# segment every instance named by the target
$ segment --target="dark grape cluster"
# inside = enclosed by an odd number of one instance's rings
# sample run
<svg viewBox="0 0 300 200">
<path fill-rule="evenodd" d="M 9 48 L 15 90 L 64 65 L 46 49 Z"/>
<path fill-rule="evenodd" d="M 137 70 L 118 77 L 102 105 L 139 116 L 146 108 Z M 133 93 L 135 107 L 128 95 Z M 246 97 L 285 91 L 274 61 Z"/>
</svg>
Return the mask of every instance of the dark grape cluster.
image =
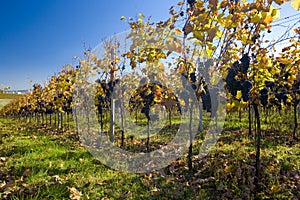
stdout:
<svg viewBox="0 0 300 200">
<path fill-rule="evenodd" d="M 96 83 L 100 84 L 101 87 L 104 93 L 104 95 L 99 95 L 95 98 L 97 98 L 97 102 L 96 104 L 98 112 L 101 116 L 104 112 L 104 109 L 109 107 L 110 106 L 111 96 L 115 86 L 120 82 L 120 79 L 116 79 L 115 81 L 109 81 L 108 83 L 104 80 L 102 80 L 102 81 L 98 79 L 97 81 L 96 79 Z"/>
<path fill-rule="evenodd" d="M 299 94 L 300 96 L 300 80 L 296 81 L 298 80 L 294 81 L 293 87 L 292 87 L 294 95 L 295 94 Z"/>
<path fill-rule="evenodd" d="M 278 102 L 278 104 L 281 104 L 283 101 L 284 105 L 287 105 L 287 101 L 288 97 L 287 95 L 287 91 L 288 90 L 284 89 L 280 92 L 275 93 L 275 97 Z"/>
<path fill-rule="evenodd" d="M 195 72 L 191 72 L 193 73 L 190 73 L 190 78 L 193 83 L 195 83 L 197 78 L 196 79 L 196 75 Z"/>
<path fill-rule="evenodd" d="M 261 90 L 260 91 L 260 101 L 263 106 L 267 106 L 268 102 L 268 92 L 269 92 L 267 87 L 265 87 Z"/>
<path fill-rule="evenodd" d="M 192 7 L 196 2 L 196 0 L 187 0 L 187 3 Z"/>
<path fill-rule="evenodd" d="M 248 80 L 242 80 L 242 81 L 236 78 L 237 75 L 240 74 L 247 74 L 250 64 L 250 56 L 249 58 L 248 54 L 243 54 L 242 58 L 238 61 L 235 61 L 232 65 L 230 69 L 229 68 L 228 73 L 225 79 L 226 85 L 226 87 L 233 97 L 235 97 L 237 95 L 237 91 L 242 91 L 242 95 L 243 101 L 248 101 L 250 97 L 250 91 L 252 87 L 252 83 Z"/>
<path fill-rule="evenodd" d="M 237 91 L 240 90 L 242 90 L 242 85 L 240 80 L 237 80 L 235 76 L 237 75 L 237 73 L 235 69 L 233 68 L 228 71 L 228 74 L 225 81 L 226 81 L 226 86 L 231 94 L 235 97 L 237 95 Z"/>
<path fill-rule="evenodd" d="M 269 88 L 269 89 L 273 91 L 275 88 L 276 84 L 274 82 L 270 81 L 265 81 L 265 86 Z"/>
<path fill-rule="evenodd" d="M 144 79 L 139 82 L 142 83 L 148 83 L 146 84 L 140 85 L 139 87 L 131 97 L 129 101 L 129 105 L 131 112 L 134 110 L 139 110 L 145 115 L 148 120 L 155 120 L 155 115 L 151 116 L 150 114 L 150 110 L 153 105 L 157 104 L 157 100 L 158 101 L 163 105 L 162 97 L 168 96 L 169 100 L 170 100 L 174 101 L 176 106 L 179 113 L 181 113 L 181 106 L 177 98 L 174 93 L 169 92 L 166 87 L 162 86 L 162 84 L 158 81 L 153 80 L 150 84 L 148 81 L 143 81 L 146 79 Z M 165 107 L 169 109 L 171 108 L 167 107 Z"/>
<path fill-rule="evenodd" d="M 253 85 L 251 81 L 247 80 L 242 84 L 242 98 L 244 102 L 248 102 L 250 98 L 250 91 Z"/>
<path fill-rule="evenodd" d="M 240 71 L 245 74 L 246 74 L 249 68 L 250 64 L 250 56 L 249 58 L 248 54 L 244 54 L 240 60 L 241 62 L 241 67 Z"/>
<path fill-rule="evenodd" d="M 204 84 L 204 92 L 201 93 L 201 97 L 203 104 L 203 110 L 206 110 L 207 112 L 211 112 L 211 106 L 212 108 L 211 103 L 212 105 L 211 99 L 210 92 L 207 85 L 206 85 L 204 81 L 205 86 Z"/>
<path fill-rule="evenodd" d="M 153 91 L 149 94 L 147 96 L 146 91 L 145 89 L 140 95 L 144 101 L 143 107 L 142 108 L 141 113 L 144 113 L 147 119 L 150 120 L 150 106 L 155 103 L 154 102 L 155 95 Z"/>
</svg>

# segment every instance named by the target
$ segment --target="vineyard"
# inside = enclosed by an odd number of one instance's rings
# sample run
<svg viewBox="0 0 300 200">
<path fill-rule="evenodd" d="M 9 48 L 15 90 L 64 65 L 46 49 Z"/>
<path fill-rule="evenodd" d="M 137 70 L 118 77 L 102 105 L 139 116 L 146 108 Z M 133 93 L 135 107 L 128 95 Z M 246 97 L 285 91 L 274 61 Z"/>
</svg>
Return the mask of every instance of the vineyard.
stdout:
<svg viewBox="0 0 300 200">
<path fill-rule="evenodd" d="M 121 20 L 129 25 L 130 30 L 105 39 L 95 49 L 85 49 L 83 57 L 78 60 L 78 66 L 66 65 L 43 85 L 36 83 L 28 94 L 0 99 L 0 199 L 278 199 L 300 199 L 300 119 L 300 41 L 299 14 L 294 26 L 288 28 L 279 41 L 267 40 L 263 37 L 272 32 L 274 23 L 284 23 L 284 19 L 280 18 L 280 7 L 287 2 L 280 1 L 203 1 L 187 0 L 171 7 L 169 11 L 170 16 L 166 21 L 153 22 L 140 13 L 136 19 L 121 16 Z M 291 4 L 297 11 L 300 7 L 300 1 L 294 0 Z M 276 45 L 284 41 L 285 46 L 280 48 Z"/>
</svg>

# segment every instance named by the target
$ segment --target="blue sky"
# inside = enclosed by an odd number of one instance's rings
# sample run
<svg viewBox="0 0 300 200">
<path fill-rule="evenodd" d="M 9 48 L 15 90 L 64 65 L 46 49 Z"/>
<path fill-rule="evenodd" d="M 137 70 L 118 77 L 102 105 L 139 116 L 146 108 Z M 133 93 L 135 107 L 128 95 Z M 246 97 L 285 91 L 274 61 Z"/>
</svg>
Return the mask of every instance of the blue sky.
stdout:
<svg viewBox="0 0 300 200">
<path fill-rule="evenodd" d="M 177 3 L 177 0 L 170 0 L 166 1 L 158 0 L 116 0 L 114 1 L 106 0 L 7 0 L 1 0 L 0 13 L 0 85 L 10 86 L 13 89 L 29 89 L 36 82 L 43 83 L 56 72 L 60 71 L 62 66 L 69 63 L 72 64 L 74 56 L 81 56 L 84 49 L 84 43 L 89 47 L 93 48 L 104 38 L 128 29 L 127 23 L 119 20 L 121 16 L 134 17 L 139 13 L 143 13 L 147 16 L 153 16 L 153 20 L 165 19 L 168 15 L 168 10 L 171 5 Z"/>
<path fill-rule="evenodd" d="M 104 38 L 128 29 L 127 23 L 120 21 L 120 16 L 135 17 L 139 13 L 143 13 L 146 17 L 151 16 L 154 21 L 164 19 L 168 17 L 168 11 L 171 5 L 177 4 L 178 0 L 116 0 L 112 1 L 108 0 L 9 0 L 1 0 L 0 13 L 0 85 L 10 86 L 13 89 L 29 89 L 36 82 L 43 84 L 46 80 L 56 72 L 60 71 L 61 67 L 66 64 L 72 64 L 74 56 L 81 56 L 84 49 L 84 43 L 88 47 L 94 48 Z M 296 13 L 289 5 L 284 6 L 282 14 L 284 16 Z M 271 35 L 279 34 L 279 30 Z"/>
</svg>

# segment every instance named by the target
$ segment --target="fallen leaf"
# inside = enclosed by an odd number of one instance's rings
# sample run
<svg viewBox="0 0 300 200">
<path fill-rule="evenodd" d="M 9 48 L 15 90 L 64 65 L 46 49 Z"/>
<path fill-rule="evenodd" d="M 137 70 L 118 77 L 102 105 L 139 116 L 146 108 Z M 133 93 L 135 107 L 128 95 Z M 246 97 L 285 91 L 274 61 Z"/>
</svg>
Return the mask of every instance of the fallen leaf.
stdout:
<svg viewBox="0 0 300 200">
<path fill-rule="evenodd" d="M 82 193 L 75 188 L 74 187 L 70 188 L 71 187 L 68 188 L 70 192 L 69 198 L 72 200 L 80 200 L 80 199 L 82 195 Z"/>
</svg>

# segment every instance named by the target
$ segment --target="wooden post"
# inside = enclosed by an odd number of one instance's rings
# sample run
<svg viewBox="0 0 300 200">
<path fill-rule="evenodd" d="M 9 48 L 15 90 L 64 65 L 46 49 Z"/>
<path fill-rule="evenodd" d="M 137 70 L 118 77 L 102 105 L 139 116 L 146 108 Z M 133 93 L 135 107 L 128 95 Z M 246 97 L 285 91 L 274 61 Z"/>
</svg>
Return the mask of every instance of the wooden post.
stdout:
<svg viewBox="0 0 300 200">
<path fill-rule="evenodd" d="M 254 183 L 256 187 L 256 192 L 259 192 L 260 188 L 259 184 L 260 176 L 260 168 L 261 170 L 260 161 L 260 157 L 261 139 L 261 130 L 260 117 L 258 107 L 258 105 L 254 103 L 253 108 L 254 106 L 255 117 L 257 125 L 256 142 L 256 171 L 255 176 Z"/>
</svg>

